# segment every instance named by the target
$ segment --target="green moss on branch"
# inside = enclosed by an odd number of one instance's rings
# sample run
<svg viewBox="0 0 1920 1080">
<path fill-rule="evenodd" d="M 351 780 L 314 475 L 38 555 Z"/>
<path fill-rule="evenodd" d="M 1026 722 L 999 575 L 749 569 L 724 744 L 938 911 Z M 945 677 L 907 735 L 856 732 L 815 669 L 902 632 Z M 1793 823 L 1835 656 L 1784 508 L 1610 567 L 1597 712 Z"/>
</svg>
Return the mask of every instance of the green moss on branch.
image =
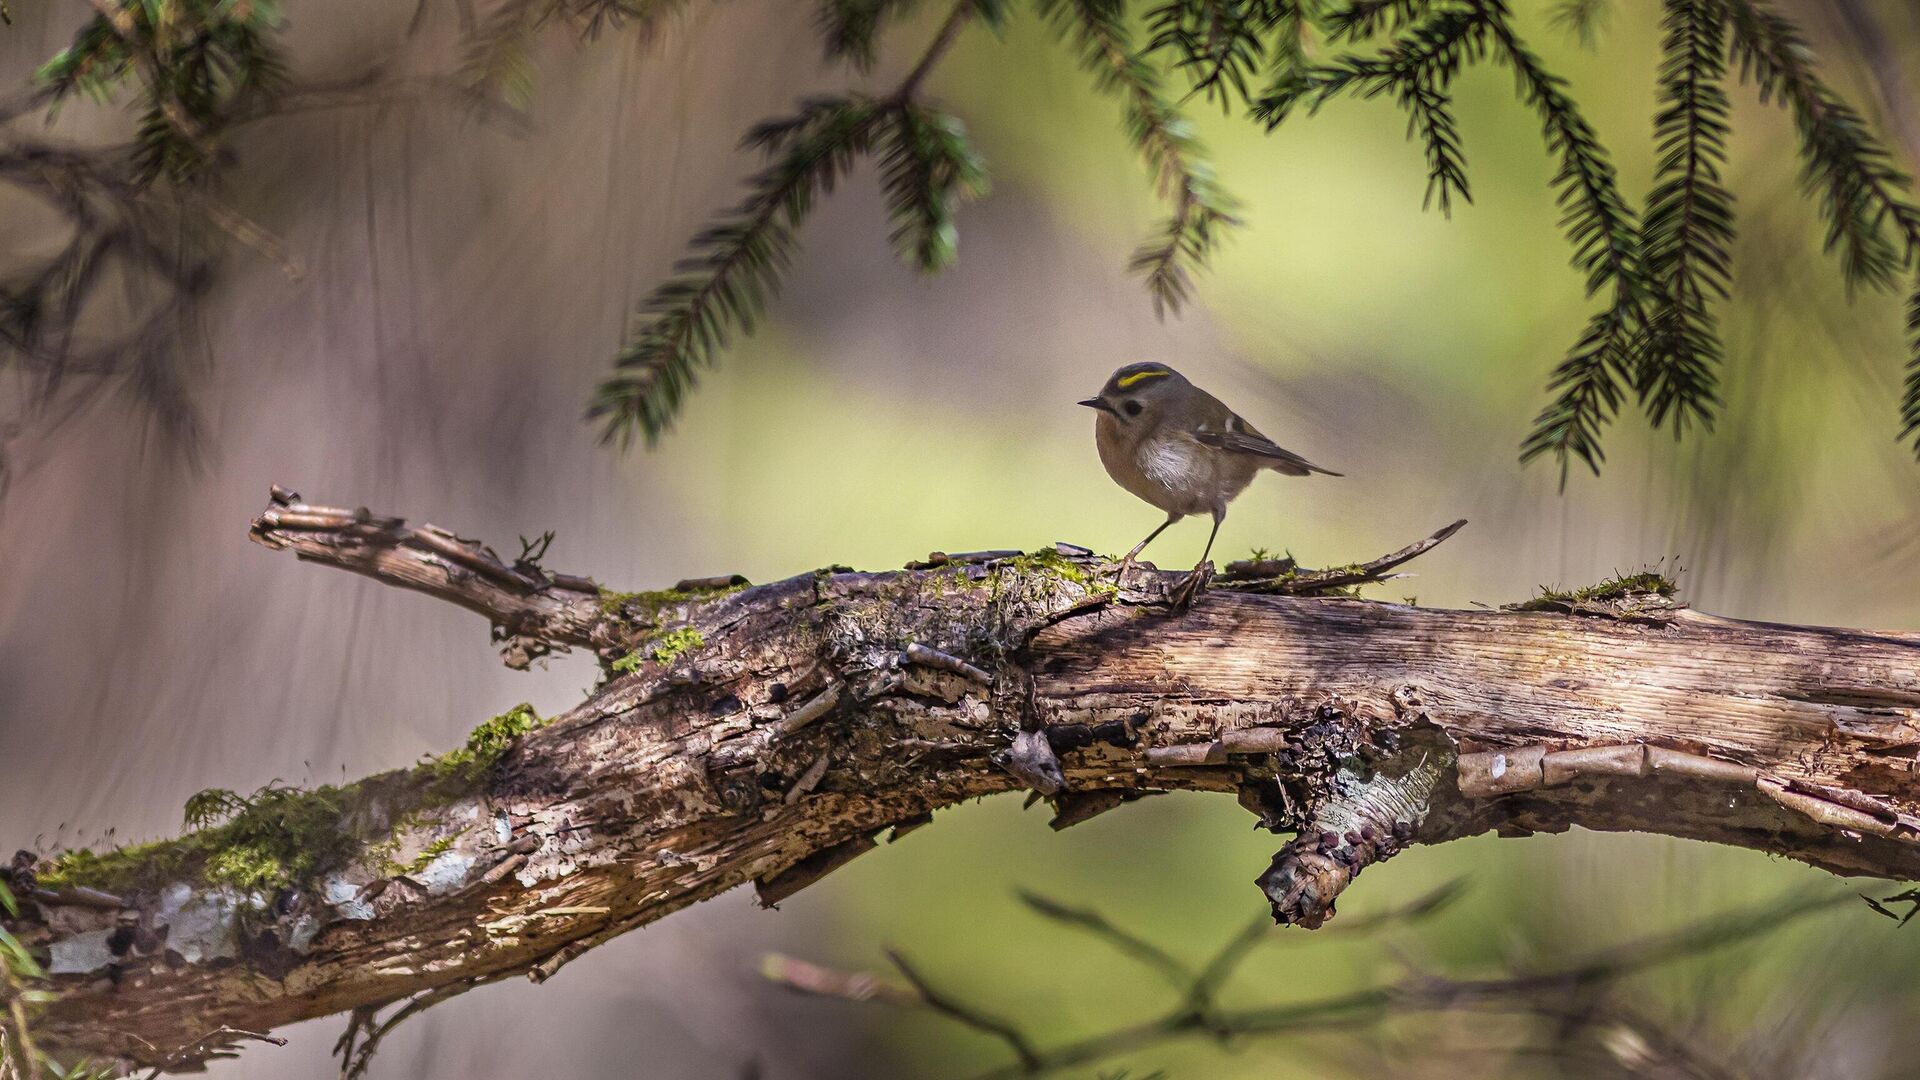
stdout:
<svg viewBox="0 0 1920 1080">
<path fill-rule="evenodd" d="M 271 784 L 245 796 L 217 788 L 195 794 L 187 803 L 187 821 L 202 826 L 179 838 L 123 847 L 99 855 L 87 848 L 65 852 L 36 870 L 36 879 L 46 887 L 87 886 L 119 894 L 156 891 L 170 881 L 194 878 L 209 885 L 230 886 L 245 893 L 267 893 L 308 881 L 347 862 L 365 842 L 344 820 L 347 809 L 360 801 L 366 782 L 346 787 L 324 786 L 312 790 Z"/>
<path fill-rule="evenodd" d="M 281 889 L 307 886 L 363 857 L 380 855 L 394 844 L 400 833 L 417 826 L 422 812 L 475 792 L 520 738 L 545 722 L 524 702 L 476 727 L 461 747 L 410 769 L 384 773 L 350 785 L 302 788 L 273 784 L 245 796 L 222 788 L 199 792 L 187 801 L 184 817 L 191 831 L 178 838 L 125 846 L 101 854 L 85 848 L 64 852 L 35 868 L 36 881 L 49 888 L 86 886 L 118 894 L 152 894 L 175 880 L 231 887 L 245 894 L 268 897 Z M 414 862 L 400 867 L 384 856 L 374 861 L 388 872 L 403 872 L 416 863 L 420 869 L 451 845 L 451 837 L 431 843 Z"/>
<path fill-rule="evenodd" d="M 600 606 L 603 613 L 631 624 L 646 625 L 657 623 L 663 612 L 677 606 L 705 601 L 738 592 L 748 587 L 745 582 L 708 588 L 674 589 L 627 592 L 602 589 L 600 595 Z"/>
<path fill-rule="evenodd" d="M 463 746 L 430 761 L 427 767 L 438 779 L 477 782 L 483 779 L 523 735 L 545 725 L 530 704 L 522 703 L 476 727 Z"/>
<path fill-rule="evenodd" d="M 1510 611 L 1562 611 L 1585 606 L 1600 606 L 1650 598 L 1669 600 L 1677 594 L 1678 588 L 1673 580 L 1656 571 L 1644 571 L 1620 576 L 1583 588 L 1571 590 L 1557 590 L 1541 587 L 1537 596 L 1524 602 L 1507 606 Z"/>
</svg>

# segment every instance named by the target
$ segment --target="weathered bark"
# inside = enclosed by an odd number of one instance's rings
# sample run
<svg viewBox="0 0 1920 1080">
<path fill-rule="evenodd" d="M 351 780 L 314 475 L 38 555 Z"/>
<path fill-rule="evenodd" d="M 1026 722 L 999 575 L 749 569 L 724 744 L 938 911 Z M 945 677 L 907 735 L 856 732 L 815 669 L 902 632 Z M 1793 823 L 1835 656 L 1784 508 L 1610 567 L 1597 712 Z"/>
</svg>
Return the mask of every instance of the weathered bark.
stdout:
<svg viewBox="0 0 1920 1080">
<path fill-rule="evenodd" d="M 13 875 L 33 900 L 10 928 L 50 956 L 60 997 L 37 1022 L 43 1046 L 178 1066 L 222 1026 L 249 1031 L 525 973 L 540 981 L 586 948 L 749 880 L 771 904 L 943 807 L 980 795 L 1049 785 L 1063 827 L 1156 789 L 1233 792 L 1272 829 L 1297 833 L 1259 880 L 1280 919 L 1317 926 L 1357 871 L 1411 843 L 1437 843 L 1486 831 L 1636 830 L 1736 844 L 1848 874 L 1919 877 L 1920 636 L 1736 622 L 1695 613 L 1645 593 L 1593 599 L 1560 611 L 1444 611 L 1334 597 L 1266 595 L 1380 577 L 1394 562 L 1309 576 L 1283 566 L 1232 567 L 1190 610 L 1174 615 L 1165 600 L 1184 575 L 1118 565 L 1075 549 L 944 557 L 888 574 L 829 569 L 758 587 L 620 596 L 522 561 L 511 568 L 470 542 L 367 514 L 308 507 L 279 490 L 252 533 L 262 543 L 448 598 L 487 615 L 516 663 L 554 647 L 589 646 L 621 670 L 577 708 L 522 737 L 466 789 L 448 791 L 443 769 L 390 774 L 335 794 L 355 846 L 315 877 L 261 896 L 207 884 L 190 859 L 139 886 L 22 868 Z"/>
</svg>

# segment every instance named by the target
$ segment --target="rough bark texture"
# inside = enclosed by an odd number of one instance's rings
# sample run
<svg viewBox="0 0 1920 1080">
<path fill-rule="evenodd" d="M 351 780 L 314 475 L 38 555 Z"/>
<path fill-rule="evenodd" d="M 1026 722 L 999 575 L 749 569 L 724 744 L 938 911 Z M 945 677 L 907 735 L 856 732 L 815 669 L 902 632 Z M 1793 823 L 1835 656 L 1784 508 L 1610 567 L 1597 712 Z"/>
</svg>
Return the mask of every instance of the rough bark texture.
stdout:
<svg viewBox="0 0 1920 1080">
<path fill-rule="evenodd" d="M 1273 830 L 1296 833 L 1259 879 L 1280 920 L 1318 926 L 1357 871 L 1412 843 L 1437 843 L 1486 831 L 1636 830 L 1736 844 L 1848 874 L 1919 878 L 1920 636 L 1737 622 L 1693 613 L 1652 594 L 1628 592 L 1561 603 L 1562 611 L 1451 611 L 1285 593 L 1381 577 L 1393 562 L 1313 576 L 1285 566 L 1234 566 L 1186 612 L 1166 603 L 1184 575 L 1119 565 L 1074 549 L 943 557 L 889 574 L 829 569 L 754 588 L 698 581 L 683 591 L 622 596 L 397 519 L 307 506 L 280 490 L 252 534 L 263 543 L 456 601 L 490 618 L 512 664 L 568 645 L 593 648 L 611 677 L 577 708 L 469 763 L 385 775 L 328 795 L 350 843 L 300 880 L 254 890 L 209 882 L 207 844 L 107 868 L 19 862 L 11 877 L 29 903 L 9 928 L 48 956 L 60 996 L 35 1025 L 43 1046 L 175 1067 L 219 1048 L 218 1028 L 252 1031 L 527 973 L 538 982 L 593 945 L 749 880 L 770 904 L 961 799 L 1023 788 L 1050 790 L 1062 828 L 1155 789 L 1233 792 Z"/>
</svg>

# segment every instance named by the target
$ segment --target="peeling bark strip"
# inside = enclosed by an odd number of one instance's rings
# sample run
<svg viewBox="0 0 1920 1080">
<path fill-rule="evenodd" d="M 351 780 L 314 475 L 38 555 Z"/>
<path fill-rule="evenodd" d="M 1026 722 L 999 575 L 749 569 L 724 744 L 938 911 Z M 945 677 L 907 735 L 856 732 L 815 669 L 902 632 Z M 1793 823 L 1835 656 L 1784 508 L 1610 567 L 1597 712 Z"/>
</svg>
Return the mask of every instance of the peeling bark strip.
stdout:
<svg viewBox="0 0 1920 1080">
<path fill-rule="evenodd" d="M 483 726 L 462 756 L 313 796 L 350 841 L 281 886 L 242 887 L 212 876 L 212 839 L 99 859 L 17 863 L 7 876 L 27 904 L 8 928 L 49 960 L 59 997 L 36 1022 L 40 1043 L 66 1051 L 178 1066 L 204 1031 L 264 1032 L 295 1020 L 406 1001 L 418 1007 L 516 973 L 544 980 L 593 945 L 750 880 L 770 905 L 957 801 L 1024 787 L 1049 790 L 1062 827 L 1157 790 L 1231 791 L 1270 829 L 1295 833 L 1259 880 L 1280 919 L 1318 926 L 1358 871 L 1412 843 L 1437 843 L 1486 831 L 1639 830 L 1736 844 L 1848 874 L 1920 878 L 1920 636 L 1743 623 L 1693 613 L 1650 594 L 1582 599 L 1577 614 L 1551 611 L 1444 611 L 1293 593 L 1379 580 L 1433 540 L 1361 566 L 1311 573 L 1281 564 L 1230 571 L 1184 615 L 1167 603 L 1184 574 L 1132 569 L 1066 545 L 1031 554 L 936 555 L 916 570 L 866 574 L 837 567 L 750 589 L 724 578 L 665 593 L 614 594 L 436 530 L 366 513 L 311 507 L 280 489 L 252 529 L 260 543 L 451 600 L 488 617 L 516 666 L 553 648 L 594 648 L 610 676 L 583 704 L 541 727 L 517 710 Z"/>
</svg>

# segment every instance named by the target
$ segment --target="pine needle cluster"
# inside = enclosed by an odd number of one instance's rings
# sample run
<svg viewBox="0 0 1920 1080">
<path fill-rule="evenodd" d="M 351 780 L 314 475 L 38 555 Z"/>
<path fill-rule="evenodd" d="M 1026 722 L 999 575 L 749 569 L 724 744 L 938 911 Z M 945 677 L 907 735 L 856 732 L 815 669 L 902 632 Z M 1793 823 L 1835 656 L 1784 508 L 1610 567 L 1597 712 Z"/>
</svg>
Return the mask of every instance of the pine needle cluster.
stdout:
<svg viewBox="0 0 1920 1080">
<path fill-rule="evenodd" d="M 1172 0 L 1146 12 L 1145 19 L 1151 31 L 1147 54 L 1168 57 L 1171 67 L 1186 74 L 1193 85 L 1187 96 L 1201 95 L 1230 114 L 1236 104 L 1244 108 L 1256 98 L 1251 88 L 1255 80 L 1274 81 L 1304 62 L 1303 37 L 1309 30 L 1313 14 L 1321 10 L 1317 0 Z"/>
<path fill-rule="evenodd" d="M 637 432 L 654 441 L 669 427 L 698 377 L 737 333 L 748 333 L 779 287 L 795 251 L 797 231 L 819 199 L 828 195 L 862 157 L 878 155 L 882 186 L 894 225 L 891 237 L 904 262 L 924 272 L 937 272 L 951 263 L 957 242 L 953 216 L 957 202 L 986 190 L 986 175 L 958 119 L 916 99 L 843 96 L 809 99 L 791 116 L 762 122 L 749 131 L 742 145 L 767 157 L 769 164 L 749 181 L 746 199 L 694 237 L 691 252 L 641 306 L 641 323 L 592 403 L 591 415 L 605 418 L 608 438 L 630 441 Z"/>
<path fill-rule="evenodd" d="M 1122 98 L 1124 131 L 1143 159 L 1160 196 L 1171 203 L 1171 213 L 1155 233 L 1134 252 L 1130 265 L 1145 281 L 1158 314 L 1178 310 L 1191 296 L 1193 271 L 1206 267 L 1224 230 L 1238 224 L 1235 202 L 1218 184 L 1190 122 L 1164 92 L 1160 70 L 1133 44 L 1124 5 L 1116 0 L 1038 0 L 1037 9 L 1061 40 L 1072 46 L 1102 92 Z M 1202 85 L 1213 75 L 1201 75 Z"/>
<path fill-rule="evenodd" d="M 136 182 L 146 183 L 159 178 L 185 184 L 202 178 L 219 160 L 219 136 L 226 125 L 287 86 L 287 66 L 272 36 L 280 21 L 278 5 L 271 0 L 237 3 L 226 0 L 162 0 L 126 3 L 102 0 L 100 12 L 84 23 L 71 44 L 46 62 L 35 74 L 55 106 L 74 94 L 108 102 L 130 83 L 137 87 L 138 128 L 133 148 Z"/>
<path fill-rule="evenodd" d="M 210 285 L 212 260 L 206 209 L 216 203 L 220 178 L 233 157 L 225 142 L 231 128 L 274 109 L 289 80 L 276 34 L 282 18 L 274 0 L 98 0 L 69 43 L 36 70 L 32 90 L 16 101 L 0 103 L 0 124 L 43 111 L 48 119 L 76 97 L 102 103 L 126 101 L 135 114 L 132 137 L 123 143 L 83 148 L 12 126 L 0 142 L 0 183 L 56 212 L 68 225 L 63 244 L 49 255 L 20 254 L 0 270 L 0 371 L 19 376 L 21 416 L 58 425 L 107 389 L 125 394 L 168 441 L 191 460 L 199 444 L 199 420 L 186 384 L 201 342 L 192 307 Z M 135 316 L 104 325 L 96 298 L 119 287 L 142 298 Z M 222 206 L 219 228 L 257 240 L 265 233 Z M 0 493 L 9 477 L 5 441 L 19 425 L 0 421 Z"/>
<path fill-rule="evenodd" d="M 684 9 L 690 0 L 503 0 L 468 35 L 459 73 L 461 82 L 478 96 L 500 99 L 512 108 L 525 109 L 532 101 L 537 71 L 530 52 L 543 31 L 557 25 L 590 42 L 606 31 L 629 31 L 648 41 L 664 26 L 668 17 Z"/>
</svg>

